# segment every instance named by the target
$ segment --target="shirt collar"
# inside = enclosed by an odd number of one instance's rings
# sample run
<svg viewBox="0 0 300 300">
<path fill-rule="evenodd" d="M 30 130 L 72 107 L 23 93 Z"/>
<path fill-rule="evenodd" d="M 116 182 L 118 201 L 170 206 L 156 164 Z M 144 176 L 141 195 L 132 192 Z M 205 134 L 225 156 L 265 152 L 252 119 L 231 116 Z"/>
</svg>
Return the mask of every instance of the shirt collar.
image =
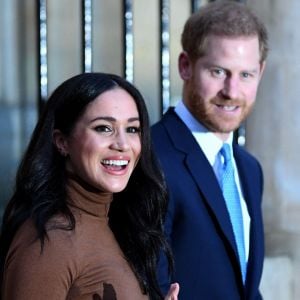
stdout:
<svg viewBox="0 0 300 300">
<path fill-rule="evenodd" d="M 215 162 L 217 156 L 223 144 L 223 141 L 205 127 L 197 120 L 194 117 L 189 111 L 183 102 L 184 101 L 179 101 L 175 108 L 176 113 L 189 129 L 193 135 L 199 145 L 207 158 L 210 164 L 213 166 Z M 232 148 L 233 133 L 231 132 L 228 138 L 225 142 L 229 144 Z"/>
</svg>

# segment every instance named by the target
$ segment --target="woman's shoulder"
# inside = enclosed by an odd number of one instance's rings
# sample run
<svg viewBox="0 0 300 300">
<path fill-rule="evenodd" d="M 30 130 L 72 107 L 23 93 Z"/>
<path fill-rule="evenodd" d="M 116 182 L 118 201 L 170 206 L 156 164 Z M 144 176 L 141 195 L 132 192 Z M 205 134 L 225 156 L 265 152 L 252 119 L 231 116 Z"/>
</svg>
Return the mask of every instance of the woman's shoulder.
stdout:
<svg viewBox="0 0 300 300">
<path fill-rule="evenodd" d="M 52 218 L 47 225 L 46 235 L 42 244 L 37 234 L 37 230 L 32 220 L 28 220 L 24 222 L 17 232 L 10 246 L 7 256 L 5 266 L 6 270 L 14 270 L 21 276 L 24 272 L 28 272 L 37 276 L 44 276 L 44 271 L 47 270 L 47 273 L 52 274 L 61 273 L 72 277 L 77 276 L 80 271 L 80 260 L 76 248 L 76 239 L 74 239 L 74 233 L 72 230 L 54 229 L 53 224 L 61 224 L 61 219 Z"/>
<path fill-rule="evenodd" d="M 66 227 L 67 223 L 62 218 L 58 217 L 54 217 L 46 224 L 44 240 L 42 244 L 41 240 L 38 237 L 38 231 L 32 219 L 29 219 L 24 222 L 17 231 L 11 244 L 8 256 L 13 254 L 17 252 L 19 255 L 27 253 L 31 255 L 35 254 L 39 256 L 43 254 L 43 252 L 56 251 L 60 250 L 68 247 L 68 240 L 71 240 L 73 235 L 72 230 L 64 230 L 64 225 Z M 73 247 L 75 245 L 72 243 Z"/>
<path fill-rule="evenodd" d="M 48 265 L 50 267 L 51 263 L 60 263 L 64 265 L 70 264 L 74 266 L 74 262 L 79 261 L 78 252 L 76 249 L 78 248 L 78 242 L 76 236 L 75 231 L 68 226 L 69 225 L 66 219 L 60 216 L 55 216 L 48 221 L 46 225 L 44 238 L 42 241 L 38 236 L 38 231 L 32 219 L 26 220 L 20 227 L 16 233 L 10 246 L 7 256 L 6 263 L 9 265 L 12 261 L 19 262 L 23 264 L 27 263 L 33 267 L 33 263 Z"/>
<path fill-rule="evenodd" d="M 36 295 L 42 295 L 48 292 L 58 293 L 67 295 L 67 289 L 71 286 L 73 279 L 77 277 L 80 272 L 80 267 L 77 260 L 76 251 L 72 251 L 71 246 L 75 245 L 73 244 L 70 232 L 59 230 L 48 230 L 43 245 L 37 237 L 37 230 L 32 220 L 27 220 L 22 225 L 17 232 L 10 246 L 6 259 L 5 265 L 4 282 L 5 290 L 10 293 L 14 293 L 22 299 L 37 299 Z M 10 286 L 14 283 L 14 291 L 11 291 Z M 14 278 L 18 278 L 17 283 Z"/>
</svg>

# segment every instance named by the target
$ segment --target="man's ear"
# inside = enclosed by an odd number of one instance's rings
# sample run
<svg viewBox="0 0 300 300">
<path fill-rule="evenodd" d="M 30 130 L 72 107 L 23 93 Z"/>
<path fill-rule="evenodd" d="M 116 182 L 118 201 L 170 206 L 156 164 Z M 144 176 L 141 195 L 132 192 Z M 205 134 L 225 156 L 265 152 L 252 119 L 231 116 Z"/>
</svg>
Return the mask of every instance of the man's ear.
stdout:
<svg viewBox="0 0 300 300">
<path fill-rule="evenodd" d="M 190 58 L 186 52 L 184 51 L 180 53 L 178 60 L 178 66 L 179 72 L 181 79 L 185 81 L 186 80 L 190 79 L 192 74 L 192 62 Z"/>
<path fill-rule="evenodd" d="M 59 129 L 55 129 L 52 136 L 53 142 L 57 149 L 59 153 L 63 156 L 67 156 L 68 154 L 68 145 L 67 140 L 65 136 Z"/>
<path fill-rule="evenodd" d="M 264 72 L 266 65 L 266 61 L 263 61 L 260 65 L 260 80 Z"/>
</svg>

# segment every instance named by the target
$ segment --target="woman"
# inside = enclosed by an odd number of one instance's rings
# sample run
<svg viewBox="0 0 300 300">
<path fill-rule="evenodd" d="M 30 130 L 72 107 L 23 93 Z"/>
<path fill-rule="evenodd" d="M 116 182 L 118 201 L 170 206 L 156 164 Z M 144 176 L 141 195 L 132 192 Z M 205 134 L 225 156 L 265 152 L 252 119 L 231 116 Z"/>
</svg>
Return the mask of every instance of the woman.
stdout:
<svg viewBox="0 0 300 300">
<path fill-rule="evenodd" d="M 38 123 L 17 174 L 15 191 L 4 214 L 0 244 L 0 271 L 2 275 L 2 299 L 56 299 L 100 299 L 105 300 L 163 299 L 156 278 L 156 265 L 159 252 L 163 250 L 171 261 L 170 252 L 162 233 L 162 220 L 166 207 L 166 194 L 162 176 L 153 157 L 149 133 L 149 125 L 146 107 L 142 96 L 130 83 L 115 75 L 99 73 L 85 73 L 74 77 L 61 84 L 52 94 Z M 165 299 L 177 299 L 178 285 L 174 283 Z"/>
</svg>

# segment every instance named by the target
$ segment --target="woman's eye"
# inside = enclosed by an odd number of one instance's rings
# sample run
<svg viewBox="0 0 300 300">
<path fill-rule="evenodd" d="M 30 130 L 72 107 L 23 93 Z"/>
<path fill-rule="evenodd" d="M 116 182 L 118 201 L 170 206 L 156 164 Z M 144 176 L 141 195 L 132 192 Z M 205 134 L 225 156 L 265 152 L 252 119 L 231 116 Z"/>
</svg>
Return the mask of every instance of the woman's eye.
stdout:
<svg viewBox="0 0 300 300">
<path fill-rule="evenodd" d="M 108 133 L 112 131 L 112 130 L 109 126 L 105 125 L 101 125 L 97 126 L 93 129 L 98 132 Z"/>
<path fill-rule="evenodd" d="M 139 133 L 140 132 L 140 128 L 138 127 L 128 127 L 127 130 L 128 133 Z"/>
</svg>

